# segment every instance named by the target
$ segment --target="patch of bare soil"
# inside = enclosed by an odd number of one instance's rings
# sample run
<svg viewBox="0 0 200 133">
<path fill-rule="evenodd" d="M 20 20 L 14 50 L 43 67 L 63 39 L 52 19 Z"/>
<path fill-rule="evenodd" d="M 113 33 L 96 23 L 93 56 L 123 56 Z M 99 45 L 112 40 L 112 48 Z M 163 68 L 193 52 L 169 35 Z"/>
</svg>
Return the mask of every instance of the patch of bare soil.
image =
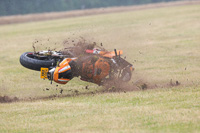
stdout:
<svg viewBox="0 0 200 133">
<path fill-rule="evenodd" d="M 52 95 L 47 96 L 43 96 L 25 97 L 20 98 L 16 97 L 13 97 L 5 95 L 6 96 L 0 96 L 0 103 L 6 103 L 25 102 L 33 102 L 43 100 L 55 100 L 59 98 L 71 97 L 86 96 L 93 96 L 97 94 L 110 93 L 124 93 L 134 91 L 145 91 L 150 89 L 163 88 L 170 88 L 172 87 L 181 85 L 181 83 L 179 81 L 171 79 L 168 83 L 162 84 L 157 84 L 157 85 L 150 82 L 145 79 L 140 77 L 136 81 L 128 82 L 121 82 L 118 80 L 114 80 L 107 82 L 101 86 L 103 87 L 98 89 L 99 90 L 90 91 L 90 86 L 88 85 L 83 87 L 82 89 L 86 90 L 82 92 L 80 92 L 75 89 L 67 89 L 58 85 L 54 86 L 51 88 L 44 88 L 43 91 L 45 94 L 45 91 L 50 91 L 54 88 L 57 92 Z"/>
<path fill-rule="evenodd" d="M 137 81 L 133 82 L 128 82 L 130 83 L 125 82 L 121 82 L 117 80 L 113 81 L 111 81 L 103 85 L 104 89 L 105 88 L 102 92 L 123 92 L 138 91 L 142 91 L 151 89 L 162 88 L 171 88 L 175 86 L 180 86 L 181 84 L 180 82 L 176 80 L 177 81 L 172 81 L 172 78 L 168 83 L 160 84 L 154 84 L 145 80 L 146 79 L 138 79 Z"/>
<path fill-rule="evenodd" d="M 169 88 L 180 85 L 180 82 L 178 81 L 174 81 L 170 80 L 170 82 L 165 84 L 159 85 L 154 85 L 144 80 L 140 79 L 138 82 L 130 83 L 132 82 L 127 83 L 123 82 L 116 81 L 118 80 L 107 82 L 109 83 L 102 85 L 103 89 L 101 89 L 93 91 L 89 91 L 90 89 L 90 87 L 89 86 L 85 86 L 85 90 L 87 91 L 82 92 L 77 91 L 79 90 L 66 90 L 63 88 L 55 89 L 59 91 L 57 92 L 59 93 L 48 96 L 34 97 L 25 98 L 21 98 L 6 96 L 0 96 L 0 103 L 7 103 L 20 102 L 24 101 L 25 102 L 31 102 L 43 100 L 54 100 L 60 98 L 71 97 L 84 96 L 88 96 L 105 93 L 116 93 L 114 92 L 120 93 L 124 93 L 134 91 L 143 91 L 151 89 L 162 88 Z M 63 91 L 67 91 L 71 93 L 69 94 L 63 94 Z M 47 88 L 45 89 L 42 90 L 48 91 L 51 89 Z M 58 85 L 57 86 L 58 88 Z"/>
<path fill-rule="evenodd" d="M 81 10 L 62 12 L 58 12 L 46 13 L 36 14 L 22 15 L 8 16 L 0 17 L 0 25 L 5 24 L 21 23 L 28 22 L 41 21 L 45 20 L 49 20 L 65 18 L 77 17 L 82 16 L 86 16 L 98 14 L 103 14 L 120 12 L 131 11 L 148 9 L 153 8 L 169 7 L 173 6 L 192 5 L 196 4 L 200 4 L 200 1 L 198 0 L 187 0 L 185 1 L 181 1 L 161 3 L 152 4 L 133 6 L 125 6 L 117 7 L 103 8 L 93 9 Z"/>
<path fill-rule="evenodd" d="M 0 96 L 0 103 L 5 103 L 16 102 L 20 100 L 16 97 L 12 98 L 14 97 L 4 96 Z"/>
</svg>

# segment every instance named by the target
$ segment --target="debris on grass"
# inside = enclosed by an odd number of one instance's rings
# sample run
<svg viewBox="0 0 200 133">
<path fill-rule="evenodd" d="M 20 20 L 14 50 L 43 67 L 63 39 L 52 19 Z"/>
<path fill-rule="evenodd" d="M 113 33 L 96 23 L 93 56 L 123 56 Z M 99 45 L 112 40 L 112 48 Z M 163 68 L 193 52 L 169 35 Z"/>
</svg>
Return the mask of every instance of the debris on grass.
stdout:
<svg viewBox="0 0 200 133">
<path fill-rule="evenodd" d="M 0 96 L 0 103 L 6 103 L 15 102 L 19 100 L 17 97 L 11 98 L 13 97 L 5 96 Z"/>
<path fill-rule="evenodd" d="M 148 88 L 147 86 L 148 85 L 144 83 L 144 84 L 141 85 L 141 89 L 144 90 Z"/>
<path fill-rule="evenodd" d="M 61 95 L 63 93 L 63 89 L 61 89 L 60 92 Z"/>
</svg>

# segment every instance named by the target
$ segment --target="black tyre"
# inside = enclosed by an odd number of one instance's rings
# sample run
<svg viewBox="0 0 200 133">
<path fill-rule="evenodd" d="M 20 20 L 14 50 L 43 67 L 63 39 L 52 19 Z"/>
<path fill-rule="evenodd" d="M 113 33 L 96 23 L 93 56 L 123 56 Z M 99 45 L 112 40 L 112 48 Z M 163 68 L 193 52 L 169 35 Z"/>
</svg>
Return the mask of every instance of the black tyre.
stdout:
<svg viewBox="0 0 200 133">
<path fill-rule="evenodd" d="M 54 59 L 42 58 L 37 58 L 35 57 L 33 52 L 27 52 L 23 53 L 20 57 L 20 61 L 21 65 L 29 69 L 33 70 L 40 71 L 41 67 L 47 68 L 51 67 L 51 66 L 56 64 L 56 61 Z"/>
</svg>

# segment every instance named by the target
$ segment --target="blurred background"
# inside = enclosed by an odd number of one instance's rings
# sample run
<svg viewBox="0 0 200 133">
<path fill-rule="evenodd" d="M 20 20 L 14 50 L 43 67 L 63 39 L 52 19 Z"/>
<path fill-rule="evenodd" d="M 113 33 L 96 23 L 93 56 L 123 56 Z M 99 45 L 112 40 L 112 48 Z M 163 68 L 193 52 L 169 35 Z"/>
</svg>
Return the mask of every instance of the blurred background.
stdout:
<svg viewBox="0 0 200 133">
<path fill-rule="evenodd" d="M 41 13 L 48 12 L 54 12 L 67 11 L 74 10 L 87 9 L 104 7 L 121 6 L 137 5 L 153 3 L 162 2 L 179 1 L 177 0 L 0 0 L 0 16 L 14 15 L 25 14 Z M 178 0 L 180 1 L 182 0 Z"/>
</svg>

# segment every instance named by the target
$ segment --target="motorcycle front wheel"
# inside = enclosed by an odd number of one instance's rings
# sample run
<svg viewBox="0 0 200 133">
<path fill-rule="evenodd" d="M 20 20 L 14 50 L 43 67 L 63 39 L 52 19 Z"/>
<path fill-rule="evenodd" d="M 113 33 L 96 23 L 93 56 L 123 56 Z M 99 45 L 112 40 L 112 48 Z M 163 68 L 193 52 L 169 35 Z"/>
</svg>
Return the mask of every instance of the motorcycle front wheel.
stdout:
<svg viewBox="0 0 200 133">
<path fill-rule="evenodd" d="M 40 71 L 41 67 L 48 68 L 52 67 L 50 66 L 55 66 L 56 64 L 56 60 L 54 59 L 49 58 L 46 56 L 37 56 L 33 53 L 35 52 L 27 52 L 23 53 L 20 57 L 20 61 L 21 65 L 29 69 L 37 71 Z"/>
</svg>

